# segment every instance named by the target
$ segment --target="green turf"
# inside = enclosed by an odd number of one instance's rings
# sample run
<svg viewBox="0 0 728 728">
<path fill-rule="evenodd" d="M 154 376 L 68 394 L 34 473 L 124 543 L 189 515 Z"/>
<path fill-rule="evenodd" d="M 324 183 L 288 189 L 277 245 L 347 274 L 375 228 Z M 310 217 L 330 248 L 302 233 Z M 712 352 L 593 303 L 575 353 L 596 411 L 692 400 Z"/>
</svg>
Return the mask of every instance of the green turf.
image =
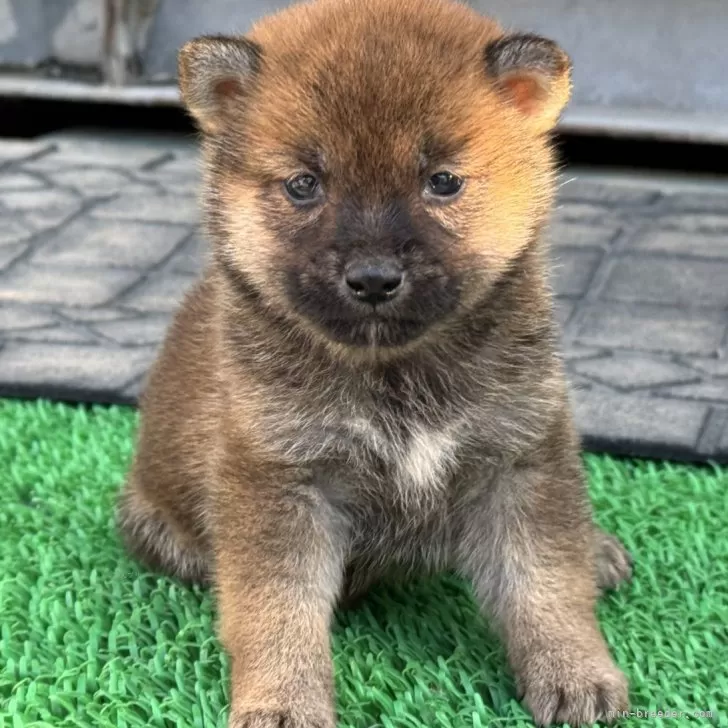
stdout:
<svg viewBox="0 0 728 728">
<path fill-rule="evenodd" d="M 145 572 L 124 554 L 113 529 L 112 501 L 131 457 L 136 414 L 125 408 L 78 408 L 42 402 L 24 403 L 0 401 L 0 726 L 108 726 L 225 726 L 228 665 L 213 634 L 214 607 L 209 594 Z M 617 661 L 630 676 L 633 707 L 648 710 L 713 710 L 715 718 L 691 720 L 691 725 L 728 724 L 728 470 L 586 457 L 599 520 L 622 537 L 637 559 L 634 584 L 605 599 L 599 608 L 602 624 Z M 515 698 L 502 651 L 478 615 L 467 587 L 450 576 L 401 588 L 377 590 L 359 611 L 338 616 L 333 638 L 341 726 L 349 728 L 459 728 L 533 725 Z M 621 726 L 684 725 L 688 721 L 630 718 Z"/>
</svg>

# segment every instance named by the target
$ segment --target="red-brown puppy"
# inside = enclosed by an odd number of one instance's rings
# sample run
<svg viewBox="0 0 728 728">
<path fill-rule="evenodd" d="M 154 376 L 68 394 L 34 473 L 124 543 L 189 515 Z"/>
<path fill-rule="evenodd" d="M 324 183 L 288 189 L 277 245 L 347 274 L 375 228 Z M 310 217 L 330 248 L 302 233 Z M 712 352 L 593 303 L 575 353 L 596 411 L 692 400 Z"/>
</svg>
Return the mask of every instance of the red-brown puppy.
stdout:
<svg viewBox="0 0 728 728">
<path fill-rule="evenodd" d="M 519 687 L 537 722 L 589 723 L 627 705 L 627 682 L 610 657 L 593 612 L 599 587 L 612 586 L 629 573 L 629 559 L 619 543 L 593 526 L 562 370 L 557 357 L 541 235 L 554 192 L 554 160 L 548 137 L 570 93 L 570 62 L 556 43 L 530 35 L 506 34 L 496 23 L 448 0 L 317 0 L 266 18 L 245 37 L 205 37 L 186 43 L 179 56 L 182 97 L 203 133 L 205 159 L 204 206 L 213 260 L 177 315 L 143 397 L 138 455 L 120 504 L 119 522 L 130 548 L 149 564 L 185 579 L 209 580 L 217 588 L 221 639 L 232 658 L 231 726 L 238 728 L 332 728 L 335 724 L 328 631 L 337 601 L 354 597 L 387 572 L 455 568 L 472 580 L 483 607 L 500 626 Z"/>
</svg>

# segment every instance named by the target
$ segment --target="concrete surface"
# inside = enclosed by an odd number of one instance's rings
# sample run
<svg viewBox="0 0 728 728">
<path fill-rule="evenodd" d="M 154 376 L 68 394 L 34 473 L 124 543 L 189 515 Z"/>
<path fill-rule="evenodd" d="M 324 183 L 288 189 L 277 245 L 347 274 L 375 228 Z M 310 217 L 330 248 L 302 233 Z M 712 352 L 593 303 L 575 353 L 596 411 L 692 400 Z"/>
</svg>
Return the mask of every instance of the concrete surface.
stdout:
<svg viewBox="0 0 728 728">
<path fill-rule="evenodd" d="M 0 140 L 0 395 L 37 396 L 100 402 L 134 402 L 175 305 L 200 269 L 205 249 L 197 230 L 197 153 L 192 139 L 147 135 L 109 136 L 77 132 L 28 141 Z M 550 233 L 553 249 L 553 274 L 564 353 L 579 428 L 587 447 L 619 453 L 728 461 L 728 180 L 701 181 L 630 174 L 601 174 L 591 170 L 567 170 Z"/>
</svg>

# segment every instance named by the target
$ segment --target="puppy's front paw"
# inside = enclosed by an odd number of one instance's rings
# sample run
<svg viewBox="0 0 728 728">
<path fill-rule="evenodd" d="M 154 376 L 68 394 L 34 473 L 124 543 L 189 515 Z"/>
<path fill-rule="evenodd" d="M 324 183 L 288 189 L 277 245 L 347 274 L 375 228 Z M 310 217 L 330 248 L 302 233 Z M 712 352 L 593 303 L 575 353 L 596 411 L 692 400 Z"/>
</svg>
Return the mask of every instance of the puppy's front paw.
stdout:
<svg viewBox="0 0 728 728">
<path fill-rule="evenodd" d="M 616 712 L 628 710 L 628 684 L 625 677 L 607 656 L 603 661 L 589 661 L 573 664 L 566 661 L 543 662 L 542 669 L 530 670 L 518 680 L 520 691 L 537 724 L 543 725 L 567 723 L 572 726 L 591 725 L 596 721 L 610 722 L 617 717 Z"/>
<path fill-rule="evenodd" d="M 597 584 L 601 590 L 615 589 L 621 582 L 631 580 L 633 559 L 627 550 L 616 537 L 597 529 L 596 539 Z"/>
<path fill-rule="evenodd" d="M 231 714 L 227 728 L 334 728 L 334 722 L 323 719 L 312 719 L 297 715 L 289 711 L 259 711 Z"/>
</svg>

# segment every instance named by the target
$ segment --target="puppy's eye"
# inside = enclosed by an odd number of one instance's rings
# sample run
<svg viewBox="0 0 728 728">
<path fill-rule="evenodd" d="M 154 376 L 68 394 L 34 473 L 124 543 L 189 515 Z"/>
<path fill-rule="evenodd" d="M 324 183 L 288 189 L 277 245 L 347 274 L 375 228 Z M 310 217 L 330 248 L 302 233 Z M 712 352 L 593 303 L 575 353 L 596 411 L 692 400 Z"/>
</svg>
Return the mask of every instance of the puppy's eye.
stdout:
<svg viewBox="0 0 728 728">
<path fill-rule="evenodd" d="M 426 191 L 429 195 L 443 198 L 455 196 L 460 190 L 463 184 L 463 180 L 459 177 L 447 171 L 441 171 L 431 176 L 428 181 L 426 187 Z"/>
<path fill-rule="evenodd" d="M 289 197 L 295 202 L 307 202 L 316 199 L 320 193 L 320 184 L 316 177 L 307 173 L 294 176 L 285 181 L 284 186 Z"/>
</svg>

